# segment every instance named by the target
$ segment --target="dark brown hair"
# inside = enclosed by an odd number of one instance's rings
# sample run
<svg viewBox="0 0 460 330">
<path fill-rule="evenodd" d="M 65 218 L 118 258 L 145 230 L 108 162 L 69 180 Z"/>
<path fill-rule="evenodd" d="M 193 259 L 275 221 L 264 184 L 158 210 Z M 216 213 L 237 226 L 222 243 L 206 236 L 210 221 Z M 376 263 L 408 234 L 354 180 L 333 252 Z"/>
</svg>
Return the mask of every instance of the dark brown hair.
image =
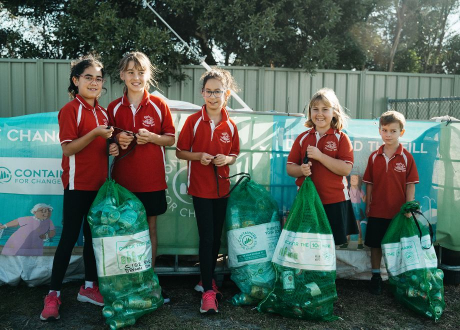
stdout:
<svg viewBox="0 0 460 330">
<path fill-rule="evenodd" d="M 99 60 L 95 55 L 90 54 L 82 57 L 77 60 L 71 62 L 70 80 L 70 84 L 68 88 L 69 96 L 70 94 L 71 99 L 74 99 L 78 93 L 78 88 L 73 81 L 73 77 L 79 78 L 82 73 L 89 67 L 101 67 L 101 73 L 104 78 L 105 73 L 103 64 Z M 102 89 L 105 90 L 105 88 Z"/>
</svg>

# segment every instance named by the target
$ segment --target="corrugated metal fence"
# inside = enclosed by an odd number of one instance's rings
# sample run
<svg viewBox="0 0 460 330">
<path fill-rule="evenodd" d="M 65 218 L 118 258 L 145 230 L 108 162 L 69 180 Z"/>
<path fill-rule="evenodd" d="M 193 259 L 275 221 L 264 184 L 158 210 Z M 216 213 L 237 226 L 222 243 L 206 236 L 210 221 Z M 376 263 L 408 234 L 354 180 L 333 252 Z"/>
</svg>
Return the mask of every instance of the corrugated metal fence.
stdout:
<svg viewBox="0 0 460 330">
<path fill-rule="evenodd" d="M 300 70 L 247 67 L 228 67 L 236 79 L 240 87 L 239 95 L 255 111 L 302 112 L 314 92 L 322 87 L 329 87 L 335 90 L 342 105 L 348 109 L 350 117 L 365 119 L 377 117 L 386 110 L 388 98 L 396 99 L 438 98 L 445 97 L 460 96 L 460 75 L 413 74 L 360 71 L 319 70 L 313 75 Z M 69 99 L 67 93 L 70 60 L 63 60 L 0 59 L 0 117 L 8 117 L 41 112 L 58 111 Z M 199 79 L 204 70 L 201 66 L 184 66 L 182 70 L 189 78 L 181 82 L 172 82 L 170 87 L 161 86 L 161 91 L 167 98 L 202 104 Z M 100 98 L 101 105 L 107 106 L 110 101 L 122 95 L 122 87 L 108 77 L 105 86 L 107 93 Z M 233 109 L 242 107 L 233 99 L 230 104 Z"/>
</svg>

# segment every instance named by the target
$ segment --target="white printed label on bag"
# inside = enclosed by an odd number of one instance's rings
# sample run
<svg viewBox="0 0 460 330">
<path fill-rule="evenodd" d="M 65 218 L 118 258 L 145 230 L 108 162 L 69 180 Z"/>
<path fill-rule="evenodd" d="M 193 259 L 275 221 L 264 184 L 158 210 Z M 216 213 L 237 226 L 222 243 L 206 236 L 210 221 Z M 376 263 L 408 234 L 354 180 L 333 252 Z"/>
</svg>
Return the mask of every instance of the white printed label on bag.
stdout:
<svg viewBox="0 0 460 330">
<path fill-rule="evenodd" d="M 275 250 L 272 261 L 282 266 L 300 269 L 320 271 L 336 271 L 335 243 L 332 234 L 304 233 L 283 230 Z"/>
<path fill-rule="evenodd" d="M 229 268 L 240 267 L 244 265 L 271 261 L 280 233 L 280 222 L 271 222 L 264 224 L 242 228 L 227 231 Z"/>
<path fill-rule="evenodd" d="M 382 250 L 387 269 L 391 276 L 395 276 L 408 271 L 416 269 L 431 268 L 437 268 L 437 257 L 429 235 L 425 235 L 420 239 L 417 235 L 412 237 L 401 237 L 400 242 L 394 243 L 382 244 Z"/>
<path fill-rule="evenodd" d="M 97 238 L 93 238 L 93 246 L 97 264 L 98 277 L 101 277 L 126 274 L 140 272 L 150 269 L 152 264 L 152 254 L 151 243 L 148 229 L 139 233 L 132 235 Z"/>
</svg>

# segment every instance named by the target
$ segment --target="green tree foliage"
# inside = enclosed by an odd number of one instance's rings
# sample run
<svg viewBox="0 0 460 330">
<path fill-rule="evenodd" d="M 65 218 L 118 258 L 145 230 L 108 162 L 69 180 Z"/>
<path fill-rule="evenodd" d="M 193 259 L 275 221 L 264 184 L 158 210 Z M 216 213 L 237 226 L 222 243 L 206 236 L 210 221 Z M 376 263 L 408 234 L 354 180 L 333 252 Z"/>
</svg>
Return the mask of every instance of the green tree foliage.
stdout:
<svg viewBox="0 0 460 330">
<path fill-rule="evenodd" d="M 443 69 L 446 73 L 455 74 L 460 74 L 460 35 L 456 35 L 448 40 L 443 52 L 442 57 L 442 61 Z"/>
<path fill-rule="evenodd" d="M 112 77 L 118 77 L 117 63 L 124 53 L 135 50 L 144 51 L 162 72 L 158 80 L 167 84 L 172 79 L 181 79 L 180 65 L 199 63 L 199 57 L 205 57 L 208 64 L 226 64 L 299 68 L 311 71 L 318 69 L 345 69 L 422 72 L 451 72 L 454 68 L 455 48 L 458 44 L 454 35 L 448 35 L 449 19 L 458 9 L 460 0 L 321 0 L 216 0 L 212 1 L 194 0 L 150 0 L 150 4 L 193 50 L 192 52 L 139 0 L 8 0 L 0 2 L 0 9 L 4 23 L 0 27 L 0 56 L 5 57 L 53 58 L 75 58 L 90 52 L 98 52 Z M 16 22 L 27 21 L 27 28 Z"/>
<path fill-rule="evenodd" d="M 153 64 L 160 70 L 159 80 L 164 83 L 169 83 L 169 78 L 181 79 L 181 76 L 177 73 L 181 63 L 192 63 L 182 50 L 178 48 L 176 43 L 170 42 L 171 36 L 169 32 L 163 28 L 162 23 L 155 20 L 151 12 L 143 8 L 140 1 L 108 1 L 86 0 L 72 0 L 67 3 L 65 7 L 66 14 L 60 17 L 58 22 L 59 28 L 55 34 L 57 39 L 61 41 L 62 52 L 69 58 L 74 58 L 92 52 L 97 52 L 101 57 L 108 71 L 113 77 L 118 78 L 118 64 L 124 53 L 132 51 L 141 51 L 148 55 Z"/>
</svg>

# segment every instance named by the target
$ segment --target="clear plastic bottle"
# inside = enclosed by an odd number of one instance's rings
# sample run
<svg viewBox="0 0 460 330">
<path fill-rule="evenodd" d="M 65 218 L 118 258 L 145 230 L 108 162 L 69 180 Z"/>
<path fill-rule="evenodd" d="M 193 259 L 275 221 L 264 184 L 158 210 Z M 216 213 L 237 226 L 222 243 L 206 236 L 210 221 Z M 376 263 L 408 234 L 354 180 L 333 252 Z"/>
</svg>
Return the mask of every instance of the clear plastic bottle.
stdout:
<svg viewBox="0 0 460 330">
<path fill-rule="evenodd" d="M 258 300 L 245 293 L 241 292 L 242 293 L 237 294 L 232 298 L 231 303 L 235 306 L 247 305 L 251 305 L 255 304 Z"/>
<path fill-rule="evenodd" d="M 113 225 L 114 224 L 119 220 L 120 216 L 120 212 L 117 210 L 113 210 L 108 214 L 107 221 L 109 225 Z"/>
<path fill-rule="evenodd" d="M 105 306 L 102 311 L 103 316 L 106 318 L 110 318 L 114 316 L 115 315 L 115 311 L 113 307 L 109 306 Z"/>
<path fill-rule="evenodd" d="M 94 232 L 97 236 L 98 237 L 110 237 L 115 235 L 115 230 L 112 226 L 106 225 L 101 225 L 94 228 Z"/>
<path fill-rule="evenodd" d="M 230 213 L 227 215 L 226 220 L 226 229 L 227 231 L 241 228 L 240 218 L 239 214 L 239 210 L 238 207 L 233 207 L 230 209 Z"/>
<path fill-rule="evenodd" d="M 122 319 L 113 319 L 109 321 L 109 325 L 112 330 L 116 330 L 127 326 L 134 325 L 136 321 L 136 319 L 132 317 L 128 317 L 127 319 L 126 317 Z"/>
<path fill-rule="evenodd" d="M 251 288 L 250 296 L 256 299 L 262 300 L 263 299 L 267 296 L 270 291 L 269 289 L 264 287 L 253 285 Z"/>
<path fill-rule="evenodd" d="M 248 220 L 244 220 L 241 222 L 241 226 L 244 228 L 254 226 L 256 225 L 255 221 L 250 219 L 246 219 Z"/>
<path fill-rule="evenodd" d="M 127 230 L 131 229 L 135 226 L 137 218 L 137 212 L 131 209 L 127 209 L 122 212 L 118 221 L 120 228 Z"/>
</svg>

